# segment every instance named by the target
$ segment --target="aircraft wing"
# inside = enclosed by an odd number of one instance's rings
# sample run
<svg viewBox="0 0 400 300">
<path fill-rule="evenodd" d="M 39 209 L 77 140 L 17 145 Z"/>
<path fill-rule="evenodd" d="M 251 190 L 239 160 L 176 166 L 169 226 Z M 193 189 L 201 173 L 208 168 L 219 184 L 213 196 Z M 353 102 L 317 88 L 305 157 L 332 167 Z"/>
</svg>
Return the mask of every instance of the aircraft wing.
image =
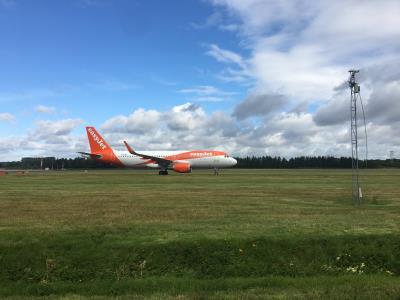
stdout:
<svg viewBox="0 0 400 300">
<path fill-rule="evenodd" d="M 166 159 L 154 156 L 143 154 L 138 153 L 132 148 L 129 145 L 125 140 L 124 143 L 129 153 L 133 154 L 134 155 L 139 156 L 146 159 L 150 159 L 156 162 L 157 162 L 157 164 L 164 167 L 168 167 L 169 165 L 173 163 L 173 161 L 171 160 Z"/>
</svg>

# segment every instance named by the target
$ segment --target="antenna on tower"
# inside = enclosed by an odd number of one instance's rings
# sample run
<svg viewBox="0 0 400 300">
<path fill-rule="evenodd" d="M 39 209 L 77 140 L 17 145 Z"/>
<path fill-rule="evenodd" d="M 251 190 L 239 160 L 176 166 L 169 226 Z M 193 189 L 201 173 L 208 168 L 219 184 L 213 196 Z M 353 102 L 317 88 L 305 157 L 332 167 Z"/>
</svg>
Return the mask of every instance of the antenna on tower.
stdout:
<svg viewBox="0 0 400 300">
<path fill-rule="evenodd" d="M 367 134 L 365 116 L 363 104 L 360 93 L 360 85 L 356 81 L 355 75 L 360 71 L 353 69 L 349 70 L 350 76 L 348 83 L 351 90 L 350 108 L 351 116 L 351 136 L 352 158 L 352 199 L 354 204 L 359 205 L 361 204 L 362 195 L 362 191 L 359 178 L 359 170 L 358 147 L 358 127 L 357 104 L 357 99 L 361 105 L 364 123 L 365 141 L 365 152 L 366 156 L 365 161 L 365 167 L 367 167 L 368 153 L 368 149 Z"/>
</svg>

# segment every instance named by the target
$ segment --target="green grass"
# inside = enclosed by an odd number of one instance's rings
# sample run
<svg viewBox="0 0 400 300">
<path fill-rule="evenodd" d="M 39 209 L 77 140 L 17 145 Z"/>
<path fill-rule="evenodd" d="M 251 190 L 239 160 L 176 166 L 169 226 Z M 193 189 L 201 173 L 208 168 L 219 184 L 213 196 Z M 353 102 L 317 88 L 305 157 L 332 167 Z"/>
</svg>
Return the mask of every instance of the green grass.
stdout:
<svg viewBox="0 0 400 300">
<path fill-rule="evenodd" d="M 400 170 L 367 170 L 362 175 L 364 202 L 359 208 L 351 204 L 351 172 L 341 170 L 226 170 L 219 176 L 212 176 L 212 171 L 196 171 L 191 174 L 172 174 L 168 176 L 159 176 L 153 171 L 106 170 L 108 171 L 31 173 L 25 176 L 11 175 L 0 177 L 0 296 L 11 299 L 43 297 L 50 299 L 107 299 L 111 296 L 121 299 L 192 299 L 248 299 L 279 298 L 319 299 L 334 298 L 341 299 L 368 298 L 396 299 L 400 297 Z"/>
</svg>

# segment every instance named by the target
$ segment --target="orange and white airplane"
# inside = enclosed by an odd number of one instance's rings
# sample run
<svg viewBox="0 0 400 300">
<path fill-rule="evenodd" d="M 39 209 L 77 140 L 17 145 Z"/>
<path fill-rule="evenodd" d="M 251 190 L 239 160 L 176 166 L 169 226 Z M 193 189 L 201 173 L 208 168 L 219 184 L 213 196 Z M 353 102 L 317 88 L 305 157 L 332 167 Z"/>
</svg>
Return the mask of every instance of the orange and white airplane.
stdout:
<svg viewBox="0 0 400 300">
<path fill-rule="evenodd" d="M 169 170 L 173 170 L 180 173 L 190 173 L 193 168 L 212 168 L 216 170 L 222 168 L 233 167 L 237 162 L 234 158 L 229 156 L 226 152 L 212 150 L 172 151 L 142 151 L 139 153 L 132 149 L 126 141 L 123 141 L 128 151 L 120 151 L 112 149 L 109 145 L 96 130 L 94 127 L 86 127 L 91 153 L 81 152 L 77 152 L 83 155 L 89 156 L 93 159 L 123 167 L 141 168 L 146 167 L 159 169 L 159 175 L 167 175 Z"/>
</svg>

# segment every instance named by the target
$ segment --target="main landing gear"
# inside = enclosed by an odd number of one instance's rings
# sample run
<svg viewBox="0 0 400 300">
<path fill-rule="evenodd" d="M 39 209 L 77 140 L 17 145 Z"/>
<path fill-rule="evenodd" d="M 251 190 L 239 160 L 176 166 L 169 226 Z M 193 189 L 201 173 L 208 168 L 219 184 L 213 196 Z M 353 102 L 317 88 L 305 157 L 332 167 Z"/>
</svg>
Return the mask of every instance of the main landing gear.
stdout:
<svg viewBox="0 0 400 300">
<path fill-rule="evenodd" d="M 166 170 L 160 170 L 159 173 L 159 175 L 168 175 L 168 171 Z"/>
<path fill-rule="evenodd" d="M 214 167 L 214 176 L 218 176 L 219 174 L 219 169 L 216 167 Z"/>
</svg>

